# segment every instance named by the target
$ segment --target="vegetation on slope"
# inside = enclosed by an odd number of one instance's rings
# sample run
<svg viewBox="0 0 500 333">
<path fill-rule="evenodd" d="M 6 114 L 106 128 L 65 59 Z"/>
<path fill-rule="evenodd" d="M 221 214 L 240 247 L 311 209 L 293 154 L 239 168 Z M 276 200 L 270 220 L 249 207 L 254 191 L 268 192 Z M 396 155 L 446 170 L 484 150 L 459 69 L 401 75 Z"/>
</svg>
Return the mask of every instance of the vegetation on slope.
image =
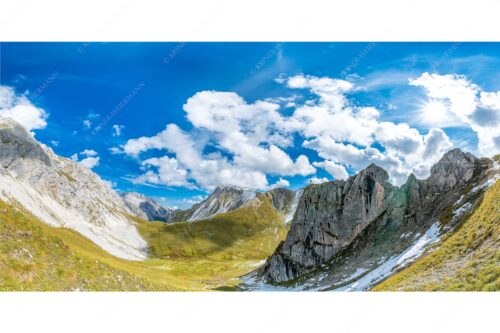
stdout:
<svg viewBox="0 0 500 333">
<path fill-rule="evenodd" d="M 224 286 L 233 286 L 239 283 L 238 277 L 254 269 L 273 252 L 287 234 L 282 220 L 272 206 L 268 198 L 260 195 L 258 200 L 237 210 L 219 215 L 209 220 L 171 224 L 143 221 L 135 218 L 139 230 L 150 245 L 151 258 L 144 261 L 127 261 L 111 255 L 80 234 L 67 229 L 50 227 L 30 215 L 0 201 L 0 290 L 205 290 L 209 290 Z"/>
<path fill-rule="evenodd" d="M 483 200 L 479 206 L 464 223 L 459 226 L 452 234 L 442 240 L 437 249 L 414 263 L 407 268 L 389 278 L 373 288 L 377 291 L 411 290 L 432 291 L 496 291 L 500 290 L 500 181 L 497 181 L 485 194 Z"/>
<path fill-rule="evenodd" d="M 114 268 L 107 264 L 78 254 L 68 246 L 64 240 L 53 233 L 55 229 L 42 223 L 30 215 L 17 210 L 0 200 L 0 290 L 11 290 L 22 291 L 35 290 L 39 291 L 48 290 L 137 290 L 152 289 L 153 285 L 148 281 L 136 277 L 123 270 Z"/>
<path fill-rule="evenodd" d="M 150 245 L 151 255 L 159 259 L 150 260 L 160 263 L 168 270 L 169 274 L 188 284 L 179 287 L 190 289 L 210 289 L 222 286 L 233 286 L 239 283 L 238 277 L 247 273 L 254 269 L 272 254 L 280 242 L 285 238 L 287 230 L 281 218 L 271 204 L 270 199 L 260 194 L 258 199 L 236 210 L 216 216 L 210 219 L 193 222 L 184 222 L 169 224 L 154 222 L 138 222 L 138 228 Z"/>
</svg>

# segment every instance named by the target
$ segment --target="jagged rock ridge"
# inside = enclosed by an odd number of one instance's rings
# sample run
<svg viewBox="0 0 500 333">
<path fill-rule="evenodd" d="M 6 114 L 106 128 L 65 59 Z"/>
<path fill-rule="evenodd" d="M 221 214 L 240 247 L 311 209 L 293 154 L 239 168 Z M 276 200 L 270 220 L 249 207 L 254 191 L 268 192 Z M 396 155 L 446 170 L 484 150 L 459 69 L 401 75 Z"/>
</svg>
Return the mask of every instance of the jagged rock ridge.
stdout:
<svg viewBox="0 0 500 333">
<path fill-rule="evenodd" d="M 425 180 L 418 180 L 412 175 L 404 185 L 398 188 L 388 183 L 388 174 L 381 168 L 373 165 L 344 181 L 335 181 L 307 187 L 302 195 L 287 238 L 256 274 L 273 283 L 294 281 L 308 287 L 329 287 L 343 283 L 351 276 L 359 276 L 376 268 L 387 259 L 399 255 L 433 227 L 440 226 L 443 230 L 452 226 L 441 226 L 439 221 L 449 215 L 450 209 L 464 206 L 471 207 L 479 200 L 480 192 L 469 191 L 472 186 L 484 182 L 486 170 L 492 167 L 492 160 L 478 159 L 469 153 L 464 153 L 457 148 L 448 152 L 431 170 L 431 175 Z M 456 222 L 458 218 L 451 219 Z"/>
<path fill-rule="evenodd" d="M 209 218 L 215 215 L 234 210 L 242 206 L 252 200 L 256 197 L 256 192 L 252 190 L 236 188 L 237 187 L 217 187 L 212 194 L 211 194 L 204 200 L 194 205 L 189 209 L 177 212 L 173 218 L 173 221 L 177 222 L 182 221 L 195 221 Z"/>
<path fill-rule="evenodd" d="M 289 224 L 292 220 L 295 212 L 297 208 L 300 197 L 302 195 L 303 189 L 295 191 L 283 188 L 276 188 L 265 193 L 265 195 L 269 197 L 273 206 L 282 216 L 285 224 Z"/>
<path fill-rule="evenodd" d="M 163 207 L 154 200 L 139 193 L 131 192 L 123 192 L 121 196 L 129 210 L 136 216 L 148 221 L 155 221 L 170 222 L 172 218 L 176 213 L 176 210 L 171 209 Z"/>
</svg>

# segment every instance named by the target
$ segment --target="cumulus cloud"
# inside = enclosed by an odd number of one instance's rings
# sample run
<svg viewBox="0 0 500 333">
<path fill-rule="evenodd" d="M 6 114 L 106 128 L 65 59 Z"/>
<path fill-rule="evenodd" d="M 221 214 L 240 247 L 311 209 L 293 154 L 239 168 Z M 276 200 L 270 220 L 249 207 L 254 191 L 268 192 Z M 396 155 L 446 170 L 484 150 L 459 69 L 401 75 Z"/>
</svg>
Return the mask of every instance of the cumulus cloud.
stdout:
<svg viewBox="0 0 500 333">
<path fill-rule="evenodd" d="M 73 154 L 70 158 L 75 162 L 76 162 L 84 166 L 89 169 L 92 169 L 100 164 L 100 158 L 97 152 L 93 150 L 89 149 L 86 149 L 82 151 L 83 152 Z M 84 158 L 79 158 L 82 157 Z"/>
<path fill-rule="evenodd" d="M 87 157 L 91 157 L 96 156 L 98 155 L 96 151 L 91 149 L 87 149 L 83 150 L 80 154 L 81 154 Z"/>
<path fill-rule="evenodd" d="M 308 180 L 309 185 L 310 184 L 319 184 L 324 183 L 330 181 L 327 178 L 323 177 L 324 178 L 313 177 Z"/>
<path fill-rule="evenodd" d="M 327 161 L 319 162 L 313 162 L 314 166 L 320 167 L 325 169 L 334 179 L 343 180 L 347 179 L 349 175 L 344 166 L 331 161 L 325 160 Z"/>
<path fill-rule="evenodd" d="M 187 171 L 179 166 L 177 159 L 164 156 L 160 158 L 152 158 L 144 160 L 141 165 L 148 169 L 154 166 L 157 172 L 149 170 L 135 179 L 133 183 L 145 183 L 158 184 L 170 186 L 181 186 L 191 188 L 194 186 L 186 180 Z"/>
<path fill-rule="evenodd" d="M 0 117 L 9 118 L 13 119 L 23 126 L 29 131 L 30 131 L 46 128 L 48 115 L 44 110 L 33 105 L 29 99 L 24 94 L 16 94 L 14 88 L 0 85 Z"/>
<path fill-rule="evenodd" d="M 481 87 L 469 80 L 463 75 L 451 74 L 446 75 L 423 73 L 419 78 L 410 81 L 411 85 L 421 87 L 425 90 L 428 100 L 421 109 L 420 112 L 429 124 L 442 127 L 448 127 L 446 124 L 457 126 L 467 127 L 471 129 L 477 134 L 478 142 L 478 151 L 480 155 L 491 156 L 500 153 L 500 147 L 496 142 L 497 138 L 500 137 L 500 92 L 489 92 L 483 91 Z M 434 106 L 429 109 L 429 105 Z"/>
<path fill-rule="evenodd" d="M 430 167 L 439 157 L 436 152 L 441 153 L 451 147 L 451 143 L 445 133 L 434 128 L 423 135 L 415 128 L 406 123 L 395 123 L 381 120 L 381 112 L 373 107 L 360 106 L 350 101 L 348 94 L 357 88 L 347 81 L 299 75 L 283 81 L 291 88 L 307 89 L 317 97 L 297 108 L 292 117 L 296 124 L 295 128 L 306 138 L 302 146 L 316 151 L 323 161 L 313 163 L 314 166 L 322 167 L 336 179 L 345 179 L 348 175 L 346 166 L 358 171 L 372 163 L 376 164 L 388 170 L 393 183 L 402 184 L 411 172 L 422 178 L 428 175 Z"/>
<path fill-rule="evenodd" d="M 284 178 L 275 184 L 270 184 L 266 175 L 287 176 L 314 174 L 316 170 L 305 155 L 300 155 L 294 160 L 282 149 L 292 144 L 291 125 L 278 111 L 280 105 L 265 101 L 257 101 L 250 105 L 235 93 L 204 91 L 196 94 L 188 100 L 184 106 L 187 118 L 197 131 L 204 133 L 208 138 L 208 145 L 212 148 L 210 153 L 205 153 L 207 145 L 200 145 L 196 143 L 192 133 L 186 132 L 174 124 L 170 124 L 161 132 L 153 136 L 128 140 L 121 150 L 129 156 L 137 157 L 143 152 L 154 149 L 164 150 L 173 155 L 178 162 L 187 173 L 186 177 L 192 180 L 201 187 L 210 190 L 218 186 L 235 186 L 256 189 L 267 189 L 288 184 Z M 153 180 L 152 175 L 160 176 L 159 170 L 149 170 L 148 180 Z"/>
<path fill-rule="evenodd" d="M 490 150 L 490 154 L 498 149 L 500 109 L 500 93 L 485 92 L 462 76 L 452 75 L 446 76 L 424 73 L 421 77 L 410 81 L 410 85 L 423 87 L 428 94 L 420 124 L 426 123 L 425 131 L 405 122 L 395 123 L 383 119 L 383 112 L 371 106 L 361 106 L 350 98 L 350 94 L 360 90 L 348 80 L 302 75 L 287 77 L 282 76 L 276 81 L 295 91 L 301 90 L 306 92 L 299 98 L 280 97 L 248 103 L 234 92 L 201 91 L 189 98 L 183 108 L 192 127 L 191 131 L 185 131 L 174 124 L 168 124 L 164 130 L 154 135 L 131 139 L 119 148 L 114 148 L 113 153 L 121 152 L 138 160 L 145 151 L 158 150 L 159 157 L 153 163 L 141 162 L 144 172 L 138 179 L 152 184 L 168 184 L 174 186 L 196 186 L 209 190 L 221 185 L 258 189 L 268 189 L 277 186 L 288 186 L 288 181 L 283 177 L 315 175 L 316 168 L 323 168 L 335 179 L 347 179 L 349 172 L 356 172 L 374 163 L 388 170 L 391 182 L 397 185 L 402 184 L 412 172 L 419 178 L 427 177 L 431 167 L 453 144 L 445 132 L 439 128 L 443 122 L 451 126 L 468 126 L 478 133 L 481 151 Z M 303 147 L 316 152 L 319 159 L 311 163 L 308 157 L 302 154 L 292 158 L 288 152 L 297 141 Z M 276 184 L 270 184 L 268 176 L 280 177 Z"/>
<path fill-rule="evenodd" d="M 289 181 L 285 179 L 281 178 L 279 178 L 279 180 L 275 183 L 269 187 L 270 189 L 277 188 L 289 187 L 290 185 Z"/>
</svg>

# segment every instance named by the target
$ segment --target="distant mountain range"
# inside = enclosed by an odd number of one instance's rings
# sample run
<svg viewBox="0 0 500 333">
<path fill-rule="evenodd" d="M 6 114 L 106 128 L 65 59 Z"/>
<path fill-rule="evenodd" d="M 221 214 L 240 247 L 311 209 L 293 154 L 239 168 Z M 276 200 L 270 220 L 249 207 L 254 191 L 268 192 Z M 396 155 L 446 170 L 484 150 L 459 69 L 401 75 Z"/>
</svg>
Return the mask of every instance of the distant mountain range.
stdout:
<svg viewBox="0 0 500 333">
<path fill-rule="evenodd" d="M 428 254 L 429 247 L 437 247 L 463 227 L 471 228 L 471 221 L 500 221 L 497 181 L 500 177 L 499 159 L 477 158 L 458 149 L 448 151 L 432 169 L 429 177 L 422 181 L 411 175 L 403 186 L 397 188 L 388 182 L 388 172 L 374 164 L 345 180 L 338 180 L 310 186 L 297 191 L 279 188 L 264 193 L 231 187 L 219 187 L 204 200 L 185 210 L 172 210 L 139 193 L 118 193 L 90 170 L 71 160 L 57 156 L 50 148 L 38 142 L 21 125 L 10 119 L 0 118 L 0 202 L 14 224 L 15 210 L 26 220 L 37 219 L 53 227 L 70 229 L 87 238 L 111 255 L 125 260 L 118 263 L 95 250 L 91 258 L 103 259 L 115 269 L 125 269 L 128 281 L 137 285 L 131 289 L 150 288 L 148 278 L 161 283 L 182 273 L 188 276 L 195 267 L 210 267 L 200 273 L 208 285 L 249 290 L 287 289 L 294 290 L 367 290 L 394 276 Z M 493 228 L 481 241 L 486 252 L 499 253 L 498 225 L 492 222 L 481 229 Z M 398 280 L 384 285 L 408 289 L 413 284 Z M 190 290 L 199 284 L 200 278 L 192 278 L 193 282 L 178 288 Z M 115 278 L 109 288 L 128 288 Z M 150 270 L 125 261 L 146 261 Z M 482 219 L 474 215 L 491 208 L 490 215 Z M 486 279 L 484 283 L 494 289 L 494 283 Z M 80 253 L 82 249 L 77 244 L 73 251 Z M 94 272 L 103 272 L 102 265 Z M 6 259 L 14 255 L 5 252 Z M 177 273 L 168 275 L 171 268 Z M 66 242 L 76 244 L 72 238 Z"/>
<path fill-rule="evenodd" d="M 169 208 L 164 207 L 159 204 L 154 200 L 139 193 L 131 192 L 125 192 L 120 194 L 125 204 L 130 211 L 136 216 L 148 221 L 153 221 L 170 222 L 175 215 L 177 211 Z"/>
</svg>

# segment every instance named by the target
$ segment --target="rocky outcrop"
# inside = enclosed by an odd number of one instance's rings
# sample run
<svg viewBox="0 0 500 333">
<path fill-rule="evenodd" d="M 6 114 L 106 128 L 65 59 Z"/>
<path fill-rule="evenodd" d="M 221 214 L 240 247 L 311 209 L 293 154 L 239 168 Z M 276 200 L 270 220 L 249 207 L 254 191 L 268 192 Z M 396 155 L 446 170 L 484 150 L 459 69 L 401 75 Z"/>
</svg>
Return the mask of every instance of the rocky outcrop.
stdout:
<svg viewBox="0 0 500 333">
<path fill-rule="evenodd" d="M 435 165 L 431 169 L 431 176 L 425 181 L 434 192 L 444 192 L 452 190 L 458 187 L 462 187 L 471 180 L 476 170 L 477 159 L 472 154 L 463 152 L 459 149 L 453 149 L 444 155 L 442 159 Z"/>
<path fill-rule="evenodd" d="M 269 197 L 274 208 L 280 213 L 283 218 L 285 224 L 289 224 L 293 218 L 298 205 L 298 203 L 304 189 L 301 189 L 295 191 L 283 188 L 277 188 L 264 193 L 264 195 Z"/>
<path fill-rule="evenodd" d="M 335 285 L 358 272 L 371 270 L 388 258 L 398 255 L 411 245 L 418 235 L 423 234 L 435 223 L 441 220 L 468 190 L 474 183 L 480 183 L 490 163 L 478 160 L 470 154 L 456 149 L 447 153 L 431 170 L 431 175 L 425 180 L 418 180 L 412 174 L 405 184 L 398 188 L 389 184 L 387 172 L 378 166 L 372 165 L 344 181 L 335 181 L 306 187 L 302 195 L 287 238 L 257 273 L 266 280 L 273 283 L 278 283 L 290 281 L 308 280 L 311 285 Z M 469 199 L 473 203 L 477 198 L 471 195 Z M 316 272 L 322 271 L 320 279 Z"/>
<path fill-rule="evenodd" d="M 244 205 L 252 200 L 256 197 L 256 192 L 252 190 L 236 188 L 237 187 L 217 187 L 212 194 L 202 201 L 194 205 L 189 209 L 177 212 L 171 221 L 175 222 L 203 220 L 219 214 L 234 210 Z"/>
<path fill-rule="evenodd" d="M 126 192 L 121 194 L 121 196 L 129 210 L 136 216 L 144 220 L 150 221 L 154 221 L 169 222 L 176 213 L 176 210 L 166 208 L 162 206 L 152 199 L 143 195 L 139 193 L 131 192 Z"/>
<path fill-rule="evenodd" d="M 132 212 L 125 206 L 121 197 L 94 173 L 83 166 L 68 159 L 57 156 L 51 149 L 38 142 L 19 123 L 7 118 L 0 118 L 0 199 L 21 206 L 43 221 L 53 226 L 69 228 L 79 232 L 112 254 L 123 258 L 136 260 L 145 258 L 147 245 L 138 232 L 134 224 L 125 216 Z"/>
<path fill-rule="evenodd" d="M 386 171 L 372 164 L 357 175 L 345 181 L 335 181 L 306 187 L 301 197 L 293 220 L 291 229 L 285 241 L 268 261 L 265 268 L 265 274 L 272 281 L 281 282 L 291 280 L 298 277 L 313 268 L 322 264 L 330 259 L 344 247 L 350 243 L 373 218 L 379 215 L 384 208 L 384 200 L 393 187 L 387 182 L 389 177 Z"/>
</svg>

